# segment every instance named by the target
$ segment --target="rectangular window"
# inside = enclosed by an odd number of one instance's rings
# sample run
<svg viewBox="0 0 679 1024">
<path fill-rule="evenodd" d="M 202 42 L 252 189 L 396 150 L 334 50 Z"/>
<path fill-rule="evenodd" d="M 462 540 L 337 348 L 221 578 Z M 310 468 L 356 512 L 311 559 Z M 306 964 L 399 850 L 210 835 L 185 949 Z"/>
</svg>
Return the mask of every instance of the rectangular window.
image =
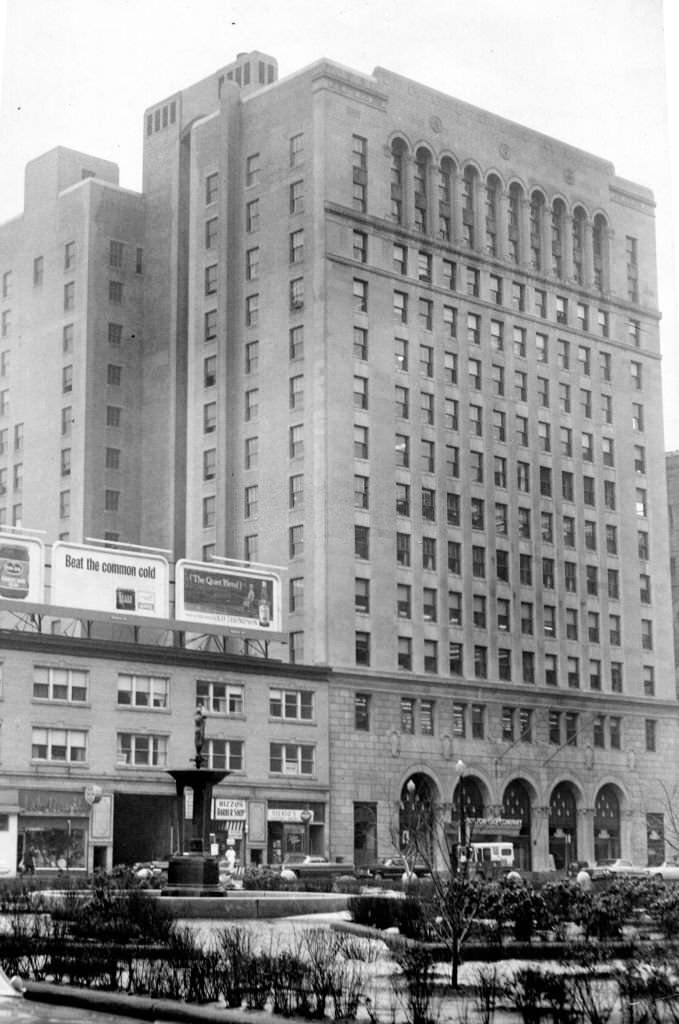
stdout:
<svg viewBox="0 0 679 1024">
<path fill-rule="evenodd" d="M 206 403 L 203 407 L 203 433 L 210 433 L 216 431 L 217 419 L 217 407 L 215 402 Z"/>
<path fill-rule="evenodd" d="M 259 229 L 260 213 L 259 200 L 255 199 L 246 204 L 246 233 L 254 233 Z M 290 186 L 290 213 L 298 212 L 293 209 L 293 190 L 296 186 L 302 186 L 301 181 Z M 299 201 L 303 210 L 303 198 L 300 193 Z"/>
<path fill-rule="evenodd" d="M 254 419 L 258 416 L 259 406 L 259 389 L 254 388 L 246 391 L 244 397 L 244 418 L 246 422 L 252 421 Z"/>
<path fill-rule="evenodd" d="M 400 715 L 401 733 L 414 734 L 415 730 L 415 700 L 412 698 L 401 698 L 400 705 Z"/>
<path fill-rule="evenodd" d="M 260 157 L 259 152 L 246 157 L 245 168 L 245 183 L 246 187 L 250 187 L 259 183 L 260 171 Z"/>
<path fill-rule="evenodd" d="M 273 774 L 311 776 L 315 774 L 315 749 L 313 745 L 288 743 L 270 743 L 269 750 L 269 771 Z"/>
<path fill-rule="evenodd" d="M 249 485 L 244 490 L 244 517 L 247 519 L 255 517 L 257 515 L 258 507 L 258 485 Z"/>
<path fill-rule="evenodd" d="M 454 541 L 448 541 L 447 549 L 448 555 L 447 560 L 449 573 L 456 575 L 461 575 L 461 546 L 460 542 Z"/>
<path fill-rule="evenodd" d="M 213 448 L 203 451 L 203 480 L 209 480 L 214 479 L 216 475 L 216 449 Z"/>
<path fill-rule="evenodd" d="M 33 672 L 33 698 L 37 700 L 54 701 L 80 704 L 88 701 L 89 687 L 89 673 L 83 670 L 42 666 L 35 666 Z"/>
<path fill-rule="evenodd" d="M 371 699 L 369 694 L 357 693 L 354 697 L 354 728 L 359 731 L 370 731 L 370 709 Z"/>
<path fill-rule="evenodd" d="M 398 291 L 394 291 L 393 296 L 393 314 L 396 321 L 400 323 L 408 323 L 408 297 L 405 293 Z"/>
<path fill-rule="evenodd" d="M 370 580 L 365 578 L 357 577 L 355 580 L 355 589 L 354 606 L 356 611 L 360 613 L 369 614 L 370 610 Z"/>
<path fill-rule="evenodd" d="M 288 504 L 291 509 L 299 509 L 304 508 L 304 476 L 300 473 L 295 473 L 290 479 L 288 485 L 289 489 L 288 500 Z"/>
<path fill-rule="evenodd" d="M 371 640 L 370 633 L 362 631 L 356 631 L 355 636 L 355 659 L 356 665 L 363 666 L 370 666 L 371 660 Z"/>
<path fill-rule="evenodd" d="M 478 704 L 471 704 L 471 736 L 475 739 L 483 739 L 485 735 L 485 706 Z M 486 678 L 486 672 L 482 675 L 476 673 L 479 678 Z M 477 648 L 476 650 L 481 650 L 485 651 L 485 648 Z"/>
<path fill-rule="evenodd" d="M 111 240 L 109 248 L 109 266 L 113 268 L 119 269 L 123 267 L 124 247 L 123 242 Z"/>
<path fill-rule="evenodd" d="M 247 281 L 254 281 L 258 279 L 259 275 L 259 266 L 260 252 L 259 247 L 253 247 L 246 251 L 246 259 L 245 276 Z M 217 293 L 217 265 L 206 268 L 206 294 Z"/>
<path fill-rule="evenodd" d="M 216 498 L 213 496 L 207 496 L 203 498 L 202 505 L 202 526 L 204 529 L 213 528 L 216 523 Z"/>
<path fill-rule="evenodd" d="M 289 144 L 289 164 L 290 168 L 298 166 L 304 162 L 304 133 L 298 133 L 290 137 Z"/>
<path fill-rule="evenodd" d="M 504 349 L 504 326 L 503 322 L 491 319 L 490 324 L 491 348 L 496 352 L 502 352 Z"/>
<path fill-rule="evenodd" d="M 369 477 L 356 474 L 354 476 L 354 507 L 364 509 L 369 509 Z"/>
<path fill-rule="evenodd" d="M 429 537 L 422 537 L 422 569 L 436 571 L 436 539 Z"/>
<path fill-rule="evenodd" d="M 40 286 L 43 284 L 44 276 L 44 258 L 41 255 L 33 260 L 33 286 Z"/>
<path fill-rule="evenodd" d="M 312 721 L 314 717 L 314 692 L 307 690 L 291 690 L 274 688 L 269 690 L 269 714 L 271 718 L 295 721 Z"/>
<path fill-rule="evenodd" d="M 291 312 L 300 312 L 304 307 L 304 278 L 297 278 L 290 281 L 289 286 L 289 307 Z"/>
<path fill-rule="evenodd" d="M 34 760 L 67 763 L 80 763 L 84 764 L 87 760 L 87 744 L 88 734 L 86 730 L 55 728 L 32 727 L 32 736 L 31 758 Z"/>
<path fill-rule="evenodd" d="M 245 302 L 245 323 L 247 327 L 253 328 L 258 326 L 259 304 L 259 294 L 253 294 L 246 297 Z"/>
<path fill-rule="evenodd" d="M 289 334 L 289 357 L 291 361 L 303 358 L 304 352 L 304 331 L 303 326 L 299 325 L 290 329 Z"/>
<path fill-rule="evenodd" d="M 291 215 L 299 214 L 304 212 L 304 182 L 300 180 L 290 184 L 289 191 L 289 211 Z M 252 203 L 248 203 L 248 209 L 256 205 L 256 227 L 259 228 L 259 214 L 258 199 Z M 250 232 L 255 228 L 249 228 Z"/>
<path fill-rule="evenodd" d="M 561 723 L 562 717 L 561 712 L 555 711 L 550 711 L 548 717 L 548 723 L 549 743 L 556 745 L 561 745 Z"/>
<path fill-rule="evenodd" d="M 298 264 L 304 261 L 304 229 L 298 229 L 290 233 L 289 238 L 289 262 L 292 264 Z"/>
<path fill-rule="evenodd" d="M 304 378 L 302 374 L 293 376 L 289 380 L 289 407 L 293 410 L 301 410 L 304 406 Z"/>
<path fill-rule="evenodd" d="M 289 534 L 289 558 L 301 557 L 304 552 L 304 533 L 302 524 L 298 524 L 290 527 L 288 532 Z"/>
<path fill-rule="evenodd" d="M 368 427 L 355 424 L 353 429 L 354 437 L 354 457 L 358 459 L 368 459 L 369 453 L 369 434 Z"/>
<path fill-rule="evenodd" d="M 367 329 L 353 326 L 353 354 L 354 358 L 363 361 L 368 360 L 368 333 Z"/>
<path fill-rule="evenodd" d="M 364 560 L 368 560 L 370 556 L 370 547 L 369 542 L 370 538 L 369 531 L 369 527 L 360 525 L 354 525 L 354 549 L 355 557 Z"/>
<path fill-rule="evenodd" d="M 397 641 L 397 661 L 399 669 L 408 671 L 412 670 L 412 642 L 411 638 L 398 636 Z"/>
<path fill-rule="evenodd" d="M 117 705 L 126 707 L 142 708 L 148 710 L 167 710 L 169 706 L 169 679 L 165 677 L 119 673 L 117 689 Z"/>
</svg>

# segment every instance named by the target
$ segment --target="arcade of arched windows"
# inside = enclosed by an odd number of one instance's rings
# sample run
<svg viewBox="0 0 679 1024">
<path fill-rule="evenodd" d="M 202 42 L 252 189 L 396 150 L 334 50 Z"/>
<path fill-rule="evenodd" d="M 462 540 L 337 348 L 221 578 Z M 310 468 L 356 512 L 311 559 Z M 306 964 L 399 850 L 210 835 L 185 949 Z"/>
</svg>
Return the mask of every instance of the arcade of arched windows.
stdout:
<svg viewBox="0 0 679 1024">
<path fill-rule="evenodd" d="M 397 136 L 389 143 L 391 201 L 390 216 L 399 225 L 447 243 L 585 288 L 607 292 L 610 285 L 610 228 L 604 213 L 590 215 L 580 202 L 569 206 L 562 196 L 548 197 L 546 190 L 536 187 L 529 190 L 516 180 L 505 182 L 495 170 L 485 174 L 471 161 L 461 165 L 451 156 L 445 155 L 437 160 L 429 146 L 420 143 L 414 150 L 402 137 Z"/>
</svg>

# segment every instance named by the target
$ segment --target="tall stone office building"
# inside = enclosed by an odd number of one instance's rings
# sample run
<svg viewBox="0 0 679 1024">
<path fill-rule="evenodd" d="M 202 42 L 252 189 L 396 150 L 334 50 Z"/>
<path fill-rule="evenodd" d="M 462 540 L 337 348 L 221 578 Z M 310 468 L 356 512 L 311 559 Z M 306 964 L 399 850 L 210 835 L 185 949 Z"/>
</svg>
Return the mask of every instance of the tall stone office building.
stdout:
<svg viewBox="0 0 679 1024">
<path fill-rule="evenodd" d="M 666 811 L 660 779 L 668 780 L 677 734 L 660 375 L 653 196 L 648 189 L 617 177 L 611 163 L 379 68 L 369 76 L 323 60 L 279 81 L 274 59 L 255 51 L 148 109 L 144 117 L 144 181 L 140 196 L 119 188 L 111 164 L 58 150 L 29 166 L 24 217 L 1 227 L 3 516 L 75 540 L 95 536 L 170 549 L 174 558 L 224 556 L 284 566 L 286 642 L 269 644 L 271 657 L 330 668 L 327 727 L 330 787 L 326 850 L 363 861 L 399 842 L 399 803 L 411 778 L 418 796 L 450 813 L 463 771 L 465 801 L 481 835 L 512 838 L 525 868 L 622 854 L 642 863 L 663 858 Z"/>
</svg>

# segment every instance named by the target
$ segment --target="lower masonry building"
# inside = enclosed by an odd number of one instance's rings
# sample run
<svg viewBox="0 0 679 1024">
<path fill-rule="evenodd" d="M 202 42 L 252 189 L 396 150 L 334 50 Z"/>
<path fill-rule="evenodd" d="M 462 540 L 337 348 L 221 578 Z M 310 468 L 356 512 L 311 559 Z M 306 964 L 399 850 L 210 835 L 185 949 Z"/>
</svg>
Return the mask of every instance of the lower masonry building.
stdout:
<svg viewBox="0 0 679 1024">
<path fill-rule="evenodd" d="M 670 804 L 677 730 L 674 703 L 620 698 L 603 712 L 597 700 L 556 703 L 543 694 L 523 701 L 499 687 L 456 689 L 420 677 L 406 688 L 394 677 L 339 672 L 182 648 L 44 635 L 23 630 L 3 630 L 1 636 L 0 872 L 14 874 L 27 845 L 32 849 L 37 872 L 84 871 L 150 859 L 163 859 L 177 847 L 177 813 L 170 769 L 187 767 L 192 753 L 193 714 L 198 704 L 207 710 L 206 749 L 209 767 L 230 772 L 216 791 L 210 824 L 220 850 L 232 838 L 241 864 L 278 864 L 290 853 L 307 851 L 361 865 L 399 849 L 407 823 L 408 782 L 440 821 L 458 817 L 461 773 L 467 820 L 474 819 L 474 840 L 507 838 L 514 843 L 516 862 L 525 869 L 563 868 L 574 859 L 594 860 L 622 853 L 641 863 L 662 861 L 673 813 Z"/>
<path fill-rule="evenodd" d="M 279 80 L 274 59 L 254 51 L 152 105 L 145 111 L 143 191 L 122 189 L 114 164 L 61 148 L 30 162 L 23 214 L 0 227 L 0 523 L 45 531 L 45 544 L 91 539 L 151 546 L 210 566 L 216 557 L 283 566 L 283 627 L 260 660 L 249 638 L 228 636 L 226 651 L 263 676 L 261 700 L 279 666 L 324 678 L 314 717 L 321 752 L 310 776 L 325 792 L 325 806 L 301 785 L 315 818 L 304 838 L 332 856 L 366 860 L 400 843 L 399 807 L 411 778 L 421 799 L 450 817 L 460 769 L 470 816 L 487 835 L 512 836 L 521 866 L 537 868 L 620 853 L 642 863 L 664 856 L 677 724 L 652 191 L 619 176 L 609 161 L 379 67 L 367 75 L 324 59 Z M 242 770 L 265 789 L 277 777 L 257 731 Z M 47 780 L 53 759 L 30 755 L 4 721 L 1 746 L 12 745 L 25 770 Z M 39 731 L 76 713 L 34 697 L 26 710 Z M 124 791 L 112 731 L 103 768 Z M 307 784 L 310 762 L 301 756 L 281 772 Z M 142 675 L 155 676 L 154 659 L 170 656 L 148 643 Z M 272 858 L 273 819 L 267 818 L 266 841 L 247 852 Z M 99 735 L 103 726 L 93 704 L 76 712 Z M 160 709 L 175 743 L 185 719 Z M 108 699 L 125 720 L 112 668 Z M 170 786 L 159 771 L 148 794 Z M 19 820 L 12 782 L 8 817 Z M 74 642 L 72 658 L 92 656 Z M 105 856 L 121 854 L 112 838 Z M 5 664 L 5 695 L 13 684 Z"/>
<path fill-rule="evenodd" d="M 307 847 L 321 853 L 329 848 L 329 771 L 327 741 L 327 671 L 179 648 L 54 637 L 23 631 L 1 631 L 0 648 L 3 687 L 0 699 L 2 758 L 0 766 L 0 872 L 14 874 L 26 847 L 31 847 L 37 872 L 83 871 L 152 859 L 166 859 L 179 846 L 175 786 L 167 770 L 189 767 L 193 752 L 193 717 L 197 704 L 205 708 L 208 718 L 204 751 L 209 767 L 230 773 L 215 791 L 210 824 L 221 852 L 232 838 L 241 864 L 280 863 L 284 855 Z"/>
</svg>

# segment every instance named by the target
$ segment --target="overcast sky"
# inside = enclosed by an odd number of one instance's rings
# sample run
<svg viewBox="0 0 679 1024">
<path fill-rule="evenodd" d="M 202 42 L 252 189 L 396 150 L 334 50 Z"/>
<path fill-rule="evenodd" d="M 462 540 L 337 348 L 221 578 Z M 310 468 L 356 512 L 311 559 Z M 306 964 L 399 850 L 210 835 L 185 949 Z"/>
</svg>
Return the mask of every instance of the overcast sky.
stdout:
<svg viewBox="0 0 679 1024">
<path fill-rule="evenodd" d="M 678 17 L 675 0 L 666 0 L 665 25 L 661 0 L 430 0 L 143 0 L 0 0 L 0 58 L 2 65 L 0 109 L 0 223 L 22 212 L 25 162 L 59 144 L 118 162 L 122 186 L 138 190 L 141 182 L 142 112 L 150 104 L 212 73 L 242 51 L 261 49 L 277 58 L 281 78 L 324 56 L 366 73 L 380 65 L 613 161 L 618 174 L 652 188 L 657 200 L 657 229 L 665 387 L 666 448 L 679 448 L 679 355 L 677 351 L 677 275 L 673 259 L 679 210 L 672 211 L 670 150 L 676 175 L 679 131 Z"/>
</svg>

